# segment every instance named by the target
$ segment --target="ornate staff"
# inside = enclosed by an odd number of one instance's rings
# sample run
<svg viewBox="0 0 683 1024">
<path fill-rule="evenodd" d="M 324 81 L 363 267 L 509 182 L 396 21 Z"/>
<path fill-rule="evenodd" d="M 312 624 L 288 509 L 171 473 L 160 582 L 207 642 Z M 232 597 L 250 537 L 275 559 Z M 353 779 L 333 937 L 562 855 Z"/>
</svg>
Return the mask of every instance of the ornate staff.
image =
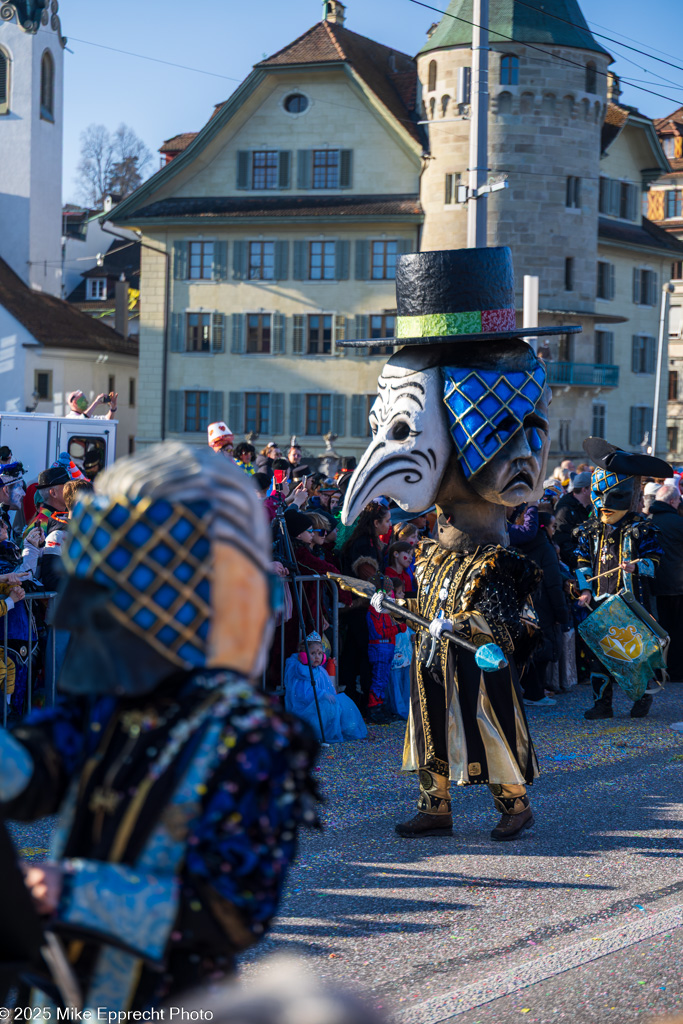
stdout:
<svg viewBox="0 0 683 1024">
<path fill-rule="evenodd" d="M 442 630 L 440 637 L 474 654 L 477 666 L 484 671 L 497 671 L 507 664 L 504 653 L 496 643 L 490 643 L 478 646 L 449 630 Z M 377 592 L 377 588 L 370 582 L 334 573 L 327 573 L 328 577 L 333 580 L 343 589 L 369 600 Z M 384 595 L 382 602 L 383 610 L 395 617 L 400 617 L 428 631 L 430 626 L 429 620 L 407 609 L 403 604 Z M 433 642 L 428 664 L 433 658 L 438 640 L 432 636 Z"/>
</svg>

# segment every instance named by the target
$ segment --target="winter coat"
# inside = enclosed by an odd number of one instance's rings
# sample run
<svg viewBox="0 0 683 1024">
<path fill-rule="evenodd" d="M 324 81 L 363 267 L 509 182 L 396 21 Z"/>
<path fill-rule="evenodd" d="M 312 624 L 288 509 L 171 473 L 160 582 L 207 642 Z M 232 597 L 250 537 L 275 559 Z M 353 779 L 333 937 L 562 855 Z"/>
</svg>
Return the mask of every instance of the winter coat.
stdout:
<svg viewBox="0 0 683 1024">
<path fill-rule="evenodd" d="M 577 539 L 574 535 L 574 530 L 590 517 L 590 507 L 585 507 L 570 493 L 562 496 L 555 507 L 555 516 L 557 527 L 554 539 L 559 546 L 561 559 L 570 569 L 575 570 L 577 565 Z"/>
<path fill-rule="evenodd" d="M 651 505 L 649 515 L 658 532 L 658 539 L 664 553 L 659 562 L 651 588 L 654 595 L 671 596 L 683 594 L 683 519 L 673 507 L 666 502 L 656 501 Z"/>
</svg>

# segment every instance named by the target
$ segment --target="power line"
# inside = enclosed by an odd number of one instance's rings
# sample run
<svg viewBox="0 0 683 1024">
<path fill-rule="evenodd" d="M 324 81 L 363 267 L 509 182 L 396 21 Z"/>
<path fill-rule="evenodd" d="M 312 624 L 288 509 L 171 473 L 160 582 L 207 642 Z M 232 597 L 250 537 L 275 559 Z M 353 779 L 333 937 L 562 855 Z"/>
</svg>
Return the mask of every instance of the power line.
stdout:
<svg viewBox="0 0 683 1024">
<path fill-rule="evenodd" d="M 568 58 L 552 54 L 547 50 L 529 42 L 523 41 L 496 31 L 494 34 L 498 39 L 519 44 L 529 49 L 537 51 L 552 59 L 548 63 L 559 61 L 586 71 L 586 65 Z M 409 0 L 414 4 L 435 12 L 443 16 L 447 16 L 473 27 L 476 24 L 469 20 L 442 10 L 421 0 Z M 635 84 L 624 78 L 620 78 L 622 82 L 631 85 L 638 90 L 679 105 L 681 105 L 679 100 Z M 610 73 L 601 71 L 595 68 L 595 74 L 608 79 Z"/>
</svg>

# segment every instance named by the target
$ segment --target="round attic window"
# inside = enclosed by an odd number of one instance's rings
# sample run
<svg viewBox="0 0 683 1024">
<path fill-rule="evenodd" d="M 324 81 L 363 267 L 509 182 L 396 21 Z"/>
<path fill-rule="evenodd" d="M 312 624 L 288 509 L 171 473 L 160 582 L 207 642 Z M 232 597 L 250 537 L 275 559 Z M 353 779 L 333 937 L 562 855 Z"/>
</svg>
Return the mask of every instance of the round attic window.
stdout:
<svg viewBox="0 0 683 1024">
<path fill-rule="evenodd" d="M 305 112 L 309 105 L 309 101 L 307 97 L 300 93 L 292 93 L 285 98 L 284 103 L 284 107 L 286 111 L 292 114 L 299 114 Z"/>
</svg>

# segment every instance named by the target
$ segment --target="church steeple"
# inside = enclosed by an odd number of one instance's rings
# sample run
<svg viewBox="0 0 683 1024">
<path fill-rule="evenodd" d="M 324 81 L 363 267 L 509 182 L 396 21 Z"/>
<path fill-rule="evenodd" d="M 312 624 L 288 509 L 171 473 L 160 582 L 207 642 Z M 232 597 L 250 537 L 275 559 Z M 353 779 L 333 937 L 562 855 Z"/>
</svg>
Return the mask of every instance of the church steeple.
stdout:
<svg viewBox="0 0 683 1024">
<path fill-rule="evenodd" d="M 502 44 L 511 41 L 561 46 L 593 51 L 604 54 L 608 53 L 594 38 L 583 16 L 577 0 L 524 0 L 524 4 L 511 0 L 498 0 L 491 5 L 490 22 L 490 42 Z M 445 14 L 422 48 L 420 53 L 457 46 L 470 46 L 472 40 L 473 0 L 451 0 Z"/>
<path fill-rule="evenodd" d="M 66 45 L 67 40 L 61 35 L 61 26 L 58 14 L 58 0 L 5 0 L 0 8 L 0 21 L 14 21 L 24 31 L 30 33 L 36 33 L 42 28 L 49 26 L 57 33 L 62 47 Z"/>
</svg>

